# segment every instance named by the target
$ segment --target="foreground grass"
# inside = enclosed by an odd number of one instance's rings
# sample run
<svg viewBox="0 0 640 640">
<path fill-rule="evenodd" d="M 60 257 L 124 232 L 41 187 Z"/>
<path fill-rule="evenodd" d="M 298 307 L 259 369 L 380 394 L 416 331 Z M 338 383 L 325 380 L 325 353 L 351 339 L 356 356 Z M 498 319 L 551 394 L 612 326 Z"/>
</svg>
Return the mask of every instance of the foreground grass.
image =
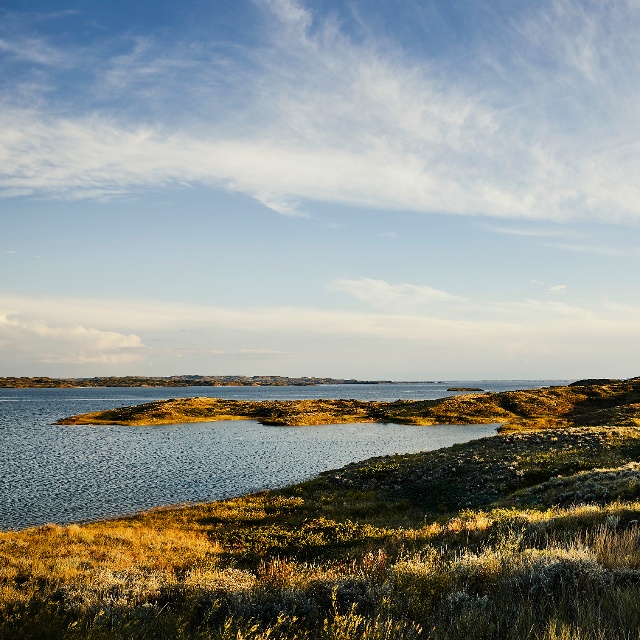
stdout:
<svg viewBox="0 0 640 640">
<path fill-rule="evenodd" d="M 472 638 L 599 639 L 640 637 L 640 427 L 585 427 L 503 434 L 438 451 L 374 459 L 323 474 L 315 480 L 277 491 L 184 508 L 156 510 L 129 518 L 79 525 L 42 527 L 0 534 L 0 638 L 180 638 L 234 640 Z"/>
<path fill-rule="evenodd" d="M 192 398 L 164 400 L 136 406 L 72 416 L 61 420 L 58 424 L 107 424 L 142 425 L 235 419 L 255 419 L 265 424 L 299 426 L 306 425 L 363 422 L 391 422 L 421 425 L 444 424 L 503 423 L 507 430 L 606 424 L 620 426 L 640 426 L 640 379 L 636 378 L 624 381 L 613 381 L 603 384 L 575 383 L 571 385 L 529 390 L 494 393 L 467 394 L 437 400 L 381 402 L 350 400 L 245 401 L 210 398 Z"/>
</svg>

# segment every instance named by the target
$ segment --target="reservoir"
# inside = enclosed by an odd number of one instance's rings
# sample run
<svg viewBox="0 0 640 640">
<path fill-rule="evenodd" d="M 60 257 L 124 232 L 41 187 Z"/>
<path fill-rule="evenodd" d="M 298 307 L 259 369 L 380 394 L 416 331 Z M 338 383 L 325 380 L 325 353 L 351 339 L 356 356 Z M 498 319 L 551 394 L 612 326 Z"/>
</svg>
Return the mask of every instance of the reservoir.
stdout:
<svg viewBox="0 0 640 640">
<path fill-rule="evenodd" d="M 0 531 L 52 523 L 60 524 L 112 517 L 164 505 L 216 500 L 268 488 L 277 488 L 314 477 L 321 472 L 375 456 L 431 450 L 495 434 L 496 425 L 438 426 L 425 427 L 388 424 L 351 424 L 304 427 L 275 427 L 244 420 L 145 427 L 105 426 L 53 426 L 57 419 L 75 414 L 176 397 L 207 396 L 250 400 L 318 398 L 353 398 L 369 400 L 430 399 L 454 394 L 447 391 L 449 382 L 369 385 L 326 385 L 311 387 L 84 388 L 80 389 L 0 389 Z M 470 381 L 455 385 L 479 387 L 489 391 L 530 388 L 559 384 L 565 381 Z"/>
</svg>

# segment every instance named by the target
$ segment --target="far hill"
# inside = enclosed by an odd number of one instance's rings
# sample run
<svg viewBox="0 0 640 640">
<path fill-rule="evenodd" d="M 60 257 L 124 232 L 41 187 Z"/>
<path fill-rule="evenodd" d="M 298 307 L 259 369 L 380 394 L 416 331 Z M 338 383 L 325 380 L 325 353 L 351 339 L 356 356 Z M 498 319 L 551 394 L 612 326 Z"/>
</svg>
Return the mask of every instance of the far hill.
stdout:
<svg viewBox="0 0 640 640">
<path fill-rule="evenodd" d="M 204 386 L 310 386 L 328 384 L 383 384 L 391 381 L 361 381 L 353 379 L 339 379 L 319 377 L 250 376 L 240 376 L 236 375 L 222 376 L 178 375 L 162 377 L 129 376 L 119 377 L 65 378 L 35 377 L 0 377 L 0 388 L 70 388 L 115 387 L 181 387 Z"/>
</svg>

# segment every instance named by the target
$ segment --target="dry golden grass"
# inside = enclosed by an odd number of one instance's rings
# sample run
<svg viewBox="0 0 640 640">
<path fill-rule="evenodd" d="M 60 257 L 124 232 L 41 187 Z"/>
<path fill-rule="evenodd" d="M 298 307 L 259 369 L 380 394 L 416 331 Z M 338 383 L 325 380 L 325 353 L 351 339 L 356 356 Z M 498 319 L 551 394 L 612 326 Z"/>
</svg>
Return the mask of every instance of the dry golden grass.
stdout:
<svg viewBox="0 0 640 640">
<path fill-rule="evenodd" d="M 640 622 L 632 594 L 639 595 L 636 577 L 640 563 L 639 503 L 525 510 L 507 509 L 464 511 L 453 517 L 405 530 L 388 529 L 383 537 L 357 538 L 355 547 L 343 547 L 336 535 L 325 540 L 328 552 L 309 560 L 231 551 L 216 535 L 221 523 L 255 523 L 269 536 L 270 493 L 252 497 L 243 510 L 241 500 L 176 511 L 153 512 L 134 518 L 77 526 L 50 526 L 1 534 L 0 606 L 4 619 L 23 635 L 11 635 L 7 627 L 0 627 L 2 638 L 30 637 L 32 620 L 54 637 L 304 638 L 522 638 L 596 637 L 621 638 Z M 600 610 L 599 618 L 577 606 L 580 602 L 613 606 L 612 597 L 618 598 L 615 610 Z M 339 532 L 338 521 L 325 522 L 326 531 Z"/>
</svg>

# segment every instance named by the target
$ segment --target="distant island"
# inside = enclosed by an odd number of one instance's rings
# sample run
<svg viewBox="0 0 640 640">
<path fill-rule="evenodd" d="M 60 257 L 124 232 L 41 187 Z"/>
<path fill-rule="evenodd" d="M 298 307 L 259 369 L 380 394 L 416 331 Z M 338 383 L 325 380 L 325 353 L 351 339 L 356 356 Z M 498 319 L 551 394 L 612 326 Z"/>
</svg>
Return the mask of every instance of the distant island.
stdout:
<svg viewBox="0 0 640 640">
<path fill-rule="evenodd" d="M 72 388 L 127 387 L 165 387 L 222 386 L 308 386 L 338 384 L 391 384 L 390 380 L 361 381 L 354 379 L 340 379 L 320 377 L 253 376 L 229 375 L 225 376 L 177 375 L 162 377 L 130 376 L 116 377 L 118 376 L 82 378 L 19 377 L 0 377 L 0 388 Z"/>
</svg>

